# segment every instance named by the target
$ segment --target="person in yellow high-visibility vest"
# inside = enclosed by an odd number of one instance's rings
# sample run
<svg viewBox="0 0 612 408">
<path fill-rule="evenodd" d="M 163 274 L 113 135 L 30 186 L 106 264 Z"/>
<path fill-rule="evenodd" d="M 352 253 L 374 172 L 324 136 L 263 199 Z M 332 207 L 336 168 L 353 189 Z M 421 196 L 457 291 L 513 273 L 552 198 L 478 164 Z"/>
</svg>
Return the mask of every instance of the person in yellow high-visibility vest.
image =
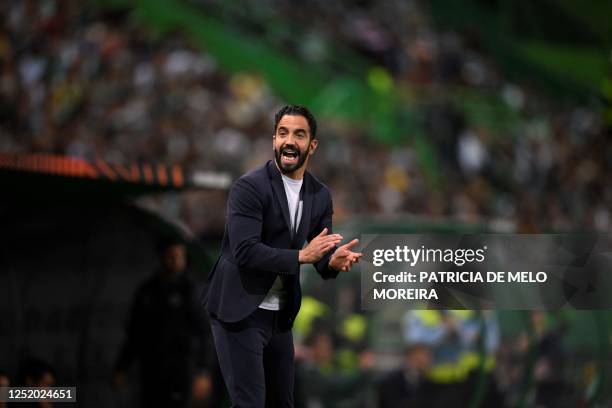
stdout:
<svg viewBox="0 0 612 408">
<path fill-rule="evenodd" d="M 489 369 L 493 368 L 494 362 L 493 355 L 499 343 L 499 330 L 494 315 L 480 316 L 474 311 L 468 310 L 414 310 L 406 313 L 403 320 L 403 339 L 408 344 L 425 344 L 432 348 L 433 362 L 426 374 L 427 379 L 437 384 L 446 386 L 446 393 L 449 398 L 465 398 L 464 390 L 460 386 L 466 382 L 471 373 L 480 367 L 483 350 L 481 340 L 485 341 L 486 358 L 485 367 Z"/>
</svg>

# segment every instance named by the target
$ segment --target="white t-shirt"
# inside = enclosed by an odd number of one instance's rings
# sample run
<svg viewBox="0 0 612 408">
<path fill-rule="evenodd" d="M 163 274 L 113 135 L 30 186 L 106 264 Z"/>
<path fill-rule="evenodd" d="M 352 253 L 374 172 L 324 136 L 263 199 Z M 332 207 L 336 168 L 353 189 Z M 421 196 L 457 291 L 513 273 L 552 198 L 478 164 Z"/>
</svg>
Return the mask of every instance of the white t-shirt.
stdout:
<svg viewBox="0 0 612 408">
<path fill-rule="evenodd" d="M 288 204 L 291 226 L 294 232 L 296 231 L 301 219 L 303 203 L 300 200 L 300 192 L 302 185 L 303 179 L 295 180 L 283 175 L 282 176 L 283 182 Z M 280 310 L 285 303 L 286 291 L 283 286 L 281 279 L 277 276 L 271 288 L 262 302 L 258 307 L 268 310 Z"/>
</svg>

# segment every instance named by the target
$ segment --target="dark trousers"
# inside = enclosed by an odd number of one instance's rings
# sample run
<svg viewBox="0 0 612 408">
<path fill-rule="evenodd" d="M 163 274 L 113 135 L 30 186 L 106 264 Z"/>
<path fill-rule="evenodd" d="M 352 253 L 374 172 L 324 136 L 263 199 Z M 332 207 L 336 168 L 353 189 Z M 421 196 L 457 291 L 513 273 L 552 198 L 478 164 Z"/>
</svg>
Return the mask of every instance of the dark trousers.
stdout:
<svg viewBox="0 0 612 408">
<path fill-rule="evenodd" d="M 252 408 L 293 407 L 294 373 L 294 350 L 291 330 L 281 331 L 278 326 L 279 312 L 257 308 L 253 313 L 243 320 L 233 323 L 222 322 L 211 316 L 210 320 L 215 346 L 223 377 L 229 392 L 233 407 Z"/>
</svg>

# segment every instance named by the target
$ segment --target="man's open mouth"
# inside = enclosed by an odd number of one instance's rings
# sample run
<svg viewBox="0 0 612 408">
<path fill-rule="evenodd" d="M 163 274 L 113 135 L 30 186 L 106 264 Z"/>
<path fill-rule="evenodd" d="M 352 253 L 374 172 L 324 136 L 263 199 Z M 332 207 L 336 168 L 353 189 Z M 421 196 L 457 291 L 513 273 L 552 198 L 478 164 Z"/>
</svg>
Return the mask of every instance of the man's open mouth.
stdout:
<svg viewBox="0 0 612 408">
<path fill-rule="evenodd" d="M 293 149 L 289 148 L 285 148 L 284 150 L 283 148 L 281 155 L 281 159 L 284 164 L 293 164 L 297 163 L 299 155 L 297 151 Z"/>
</svg>

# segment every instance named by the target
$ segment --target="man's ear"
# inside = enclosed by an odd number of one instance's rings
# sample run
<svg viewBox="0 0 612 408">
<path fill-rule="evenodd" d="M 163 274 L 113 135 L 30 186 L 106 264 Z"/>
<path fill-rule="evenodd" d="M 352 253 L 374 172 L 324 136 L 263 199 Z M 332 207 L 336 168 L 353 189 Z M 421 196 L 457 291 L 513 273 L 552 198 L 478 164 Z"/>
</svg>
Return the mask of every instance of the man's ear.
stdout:
<svg viewBox="0 0 612 408">
<path fill-rule="evenodd" d="M 310 142 L 309 150 L 309 154 L 312 155 L 315 151 L 317 147 L 318 143 L 318 139 L 312 139 Z"/>
</svg>

